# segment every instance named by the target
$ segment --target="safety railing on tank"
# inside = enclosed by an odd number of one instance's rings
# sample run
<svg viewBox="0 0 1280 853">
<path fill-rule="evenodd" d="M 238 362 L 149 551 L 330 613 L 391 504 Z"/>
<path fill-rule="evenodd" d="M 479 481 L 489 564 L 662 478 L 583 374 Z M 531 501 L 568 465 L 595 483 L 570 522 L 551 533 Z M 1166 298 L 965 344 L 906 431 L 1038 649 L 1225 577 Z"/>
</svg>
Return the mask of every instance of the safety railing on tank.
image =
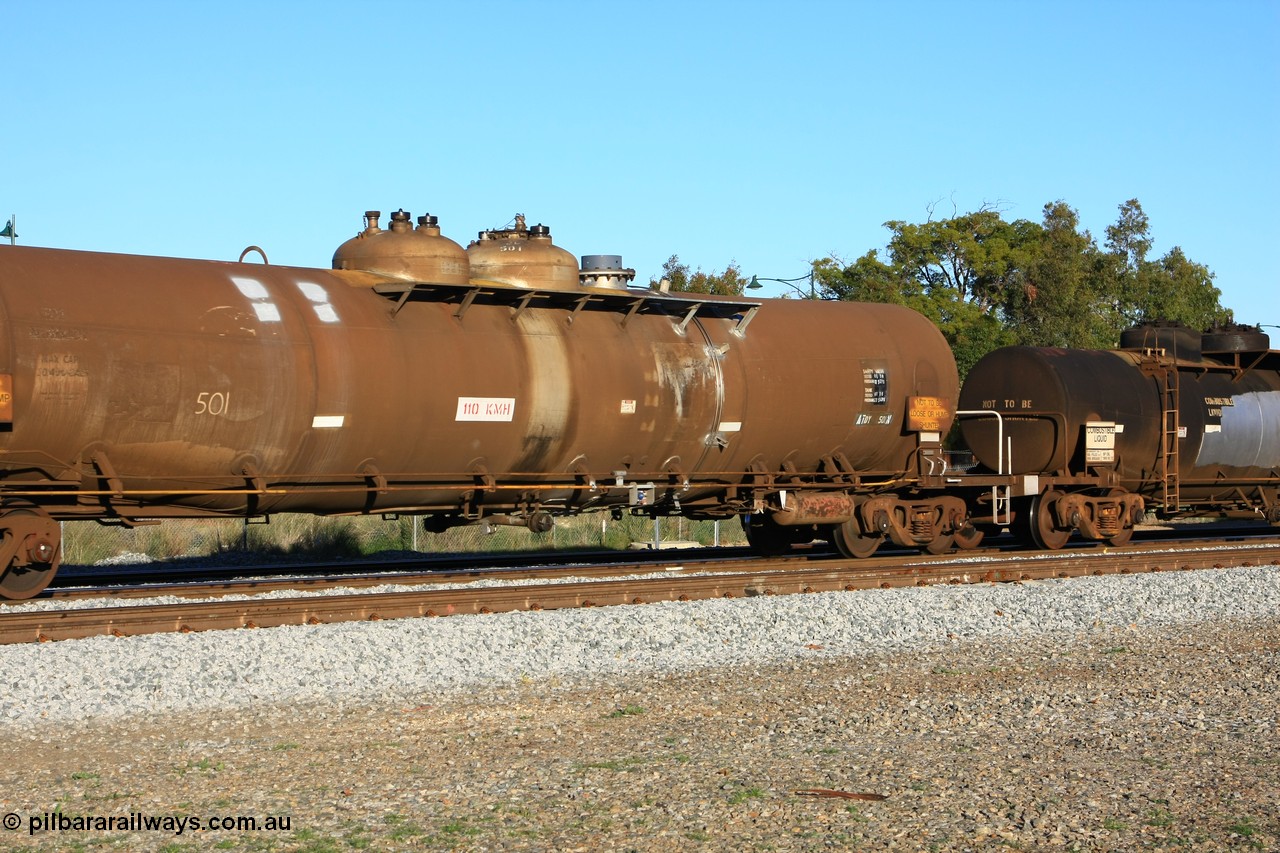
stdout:
<svg viewBox="0 0 1280 853">
<path fill-rule="evenodd" d="M 1012 475 L 1012 438 L 1005 439 L 1002 414 L 995 410 L 958 410 L 955 416 L 993 416 L 997 421 L 997 475 Z M 997 482 L 991 487 L 993 523 L 997 525 L 1008 525 L 1012 523 L 1011 504 L 1011 485 L 1004 485 L 1003 490 Z"/>
</svg>

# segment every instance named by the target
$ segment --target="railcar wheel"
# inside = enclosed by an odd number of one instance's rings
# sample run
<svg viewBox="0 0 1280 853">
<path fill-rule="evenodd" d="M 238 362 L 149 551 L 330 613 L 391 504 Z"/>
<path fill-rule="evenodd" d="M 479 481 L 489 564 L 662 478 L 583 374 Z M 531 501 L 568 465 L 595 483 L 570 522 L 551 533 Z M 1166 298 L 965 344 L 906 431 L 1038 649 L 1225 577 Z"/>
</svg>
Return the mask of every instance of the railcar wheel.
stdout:
<svg viewBox="0 0 1280 853">
<path fill-rule="evenodd" d="M 1049 550 L 1060 550 L 1067 542 L 1071 535 L 1071 530 L 1062 530 L 1055 527 L 1052 510 L 1055 503 L 1063 497 L 1062 493 L 1050 490 L 1036 496 L 1031 502 L 1027 522 L 1032 541 L 1039 548 Z"/>
<path fill-rule="evenodd" d="M 841 555 L 848 558 L 859 559 L 870 557 L 878 549 L 884 538 L 881 534 L 865 534 L 855 517 L 848 521 L 833 527 L 832 541 Z"/>
<path fill-rule="evenodd" d="M 970 550 L 976 548 L 983 540 L 985 535 L 983 530 L 974 525 L 967 525 L 964 527 L 956 530 L 953 535 L 954 542 L 955 546 L 963 550 Z M 998 535 L 998 529 L 995 534 Z"/>
<path fill-rule="evenodd" d="M 57 523 L 37 509 L 9 509 L 0 517 L 0 599 L 21 600 L 31 598 L 45 589 L 54 577 L 60 561 L 60 529 Z"/>
<path fill-rule="evenodd" d="M 1125 527 L 1120 533 L 1106 539 L 1107 544 L 1114 547 L 1121 547 L 1129 543 L 1133 535 L 1134 527 Z"/>
<path fill-rule="evenodd" d="M 948 552 L 953 546 L 955 537 L 954 534 L 938 535 L 923 548 L 928 554 L 939 555 Z"/>
</svg>

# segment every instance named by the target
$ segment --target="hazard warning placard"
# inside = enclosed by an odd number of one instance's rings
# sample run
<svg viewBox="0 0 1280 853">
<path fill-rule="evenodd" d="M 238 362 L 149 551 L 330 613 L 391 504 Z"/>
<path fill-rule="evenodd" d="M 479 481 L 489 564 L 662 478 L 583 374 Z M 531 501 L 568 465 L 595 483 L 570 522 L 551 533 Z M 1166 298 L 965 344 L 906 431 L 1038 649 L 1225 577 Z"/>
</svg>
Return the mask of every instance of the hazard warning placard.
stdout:
<svg viewBox="0 0 1280 853">
<path fill-rule="evenodd" d="M 908 398 L 908 430 L 922 432 L 943 432 L 953 416 L 951 408 L 945 399 L 925 396 L 914 396 Z"/>
</svg>

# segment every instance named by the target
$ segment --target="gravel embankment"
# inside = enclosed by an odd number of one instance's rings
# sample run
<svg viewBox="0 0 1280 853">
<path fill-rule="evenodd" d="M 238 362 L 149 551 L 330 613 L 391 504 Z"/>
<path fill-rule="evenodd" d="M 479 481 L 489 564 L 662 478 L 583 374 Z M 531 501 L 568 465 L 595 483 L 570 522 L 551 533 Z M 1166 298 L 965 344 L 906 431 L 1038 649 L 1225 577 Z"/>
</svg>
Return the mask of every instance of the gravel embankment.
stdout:
<svg viewBox="0 0 1280 853">
<path fill-rule="evenodd" d="M 1280 849 L 1280 669 L 1280 570 L 1269 567 L 987 586 L 894 590 L 208 634 L 89 640 L 0 649 L 0 811 L 21 817 L 21 831 L 0 833 L 0 845 L 59 851 L 73 842 L 113 849 L 339 850 L 344 849 L 996 849 Z M 289 831 L 25 833 L 29 817 L 56 810 L 68 815 L 291 815 Z M 817 799 L 795 793 L 810 788 L 876 794 L 885 800 Z"/>
<path fill-rule="evenodd" d="M 796 657 L 836 657 L 937 646 L 951 639 L 1017 638 L 1038 635 L 1070 636 L 1104 627 L 1168 624 L 1219 617 L 1264 617 L 1280 613 L 1280 571 L 1267 567 L 1225 571 L 1047 581 L 1019 584 L 903 589 L 573 610 L 137 637 L 125 639 L 107 637 L 5 648 L 0 683 L 0 721 L 67 720 L 186 710 L 245 707 L 274 702 L 344 701 L 374 695 L 392 698 L 551 677 L 673 671 L 780 661 Z"/>
</svg>

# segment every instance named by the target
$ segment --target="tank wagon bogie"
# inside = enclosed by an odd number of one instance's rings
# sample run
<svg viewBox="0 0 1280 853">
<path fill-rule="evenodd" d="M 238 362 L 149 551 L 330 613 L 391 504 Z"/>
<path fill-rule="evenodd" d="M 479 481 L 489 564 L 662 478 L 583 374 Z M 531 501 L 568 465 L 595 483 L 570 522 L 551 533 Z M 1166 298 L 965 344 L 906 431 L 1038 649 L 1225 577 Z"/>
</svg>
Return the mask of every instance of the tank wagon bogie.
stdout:
<svg viewBox="0 0 1280 853">
<path fill-rule="evenodd" d="M 422 515 L 429 530 L 476 522 L 518 524 L 545 531 L 554 516 L 593 510 L 715 518 L 744 516 L 751 541 L 763 550 L 814 538 L 831 538 L 847 553 L 867 553 L 883 540 L 940 550 L 965 526 L 963 504 L 941 492 L 942 446 L 959 391 L 954 361 L 941 334 L 921 315 L 899 306 L 728 298 L 635 287 L 617 255 L 586 256 L 581 265 L 540 225 L 485 231 L 465 249 L 442 235 L 436 218 L 397 211 L 384 231 L 371 210 L 361 231 L 337 249 L 331 270 L 26 248 L 0 247 L 0 597 L 26 597 L 42 590 L 58 566 L 60 520 L 89 520 L 130 525 L 167 517 L 252 517 L 282 512 Z"/>
<path fill-rule="evenodd" d="M 989 473 L 997 491 L 1003 483 L 1004 517 L 1040 547 L 1061 547 L 1072 532 L 1118 545 L 1127 542 L 1147 508 L 1164 518 L 1198 515 L 1250 517 L 1280 522 L 1280 353 L 1269 349 L 1269 338 L 1254 327 L 1232 327 L 1199 334 L 1183 327 L 1154 324 L 1127 330 L 1117 351 L 1092 351 L 1010 346 L 987 355 L 969 374 L 960 399 L 960 423 L 965 442 Z M 969 501 L 976 521 L 995 525 L 1002 503 L 985 498 Z"/>
</svg>

